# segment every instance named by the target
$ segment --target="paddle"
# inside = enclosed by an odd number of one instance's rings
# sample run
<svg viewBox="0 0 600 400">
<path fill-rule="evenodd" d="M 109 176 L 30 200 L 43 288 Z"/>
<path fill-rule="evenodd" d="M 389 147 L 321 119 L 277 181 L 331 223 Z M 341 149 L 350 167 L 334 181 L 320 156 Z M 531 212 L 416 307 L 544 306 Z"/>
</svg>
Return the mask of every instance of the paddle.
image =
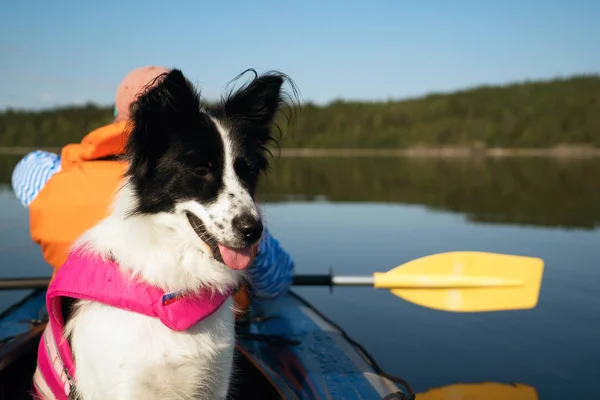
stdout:
<svg viewBox="0 0 600 400">
<path fill-rule="evenodd" d="M 371 286 L 378 289 L 389 289 L 391 293 L 408 301 L 422 306 L 440 310 L 458 312 L 478 312 L 535 308 L 538 300 L 544 265 L 543 260 L 538 258 L 482 252 L 468 252 L 464 251 L 437 254 L 424 257 L 403 264 L 387 272 L 377 272 L 370 276 L 301 275 L 294 278 L 293 285 Z"/>
<path fill-rule="evenodd" d="M 544 264 L 542 260 L 538 258 L 482 252 L 465 252 L 444 253 L 427 256 L 406 263 L 386 272 L 377 272 L 370 276 L 298 275 L 294 276 L 293 286 L 369 286 L 379 289 L 388 289 L 395 295 L 415 304 L 435 309 L 456 312 L 476 312 L 535 308 L 538 300 Z M 50 278 L 0 279 L 0 289 L 34 289 L 47 287 Z"/>
</svg>

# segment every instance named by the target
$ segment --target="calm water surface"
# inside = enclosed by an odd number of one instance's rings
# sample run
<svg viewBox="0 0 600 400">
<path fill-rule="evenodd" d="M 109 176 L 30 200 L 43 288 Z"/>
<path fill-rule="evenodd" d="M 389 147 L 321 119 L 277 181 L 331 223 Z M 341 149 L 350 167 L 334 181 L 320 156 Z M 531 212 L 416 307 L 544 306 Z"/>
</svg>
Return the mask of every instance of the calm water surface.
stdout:
<svg viewBox="0 0 600 400">
<path fill-rule="evenodd" d="M 296 289 L 366 347 L 386 371 L 406 378 L 418 393 L 458 383 L 498 382 L 523 384 L 534 388 L 539 399 L 600 399 L 600 268 L 598 260 L 600 253 L 600 161 L 562 161 L 539 159 L 489 160 L 321 159 L 280 159 L 262 187 L 261 198 L 270 229 L 294 257 L 299 273 L 322 273 L 331 268 L 338 274 L 365 274 L 386 270 L 415 258 L 439 252 L 458 250 L 478 250 L 537 256 L 545 260 L 546 266 L 539 303 L 534 310 L 472 314 L 449 313 L 424 308 L 401 300 L 387 292 L 364 288 L 336 288 L 332 294 L 325 288 L 302 288 Z M 8 184 L 15 158 L 0 158 L 0 276 L 32 276 L 49 273 L 37 247 L 30 242 L 27 211 L 17 202 Z M 6 307 L 26 292 L 0 293 L 0 307 Z M 481 399 L 494 396 L 484 392 Z"/>
</svg>

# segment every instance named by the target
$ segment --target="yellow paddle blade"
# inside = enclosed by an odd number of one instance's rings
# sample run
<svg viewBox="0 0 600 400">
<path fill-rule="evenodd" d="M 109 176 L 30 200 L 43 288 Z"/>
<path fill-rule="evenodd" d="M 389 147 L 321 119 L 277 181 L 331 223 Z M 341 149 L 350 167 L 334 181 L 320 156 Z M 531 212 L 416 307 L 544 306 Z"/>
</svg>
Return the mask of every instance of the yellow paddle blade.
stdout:
<svg viewBox="0 0 600 400">
<path fill-rule="evenodd" d="M 430 390 L 426 392 L 417 394 L 415 399 L 422 400 L 516 400 L 538 400 L 537 390 L 531 386 L 520 384 L 504 384 L 492 382 L 484 382 L 486 383 L 468 384 L 456 384 Z"/>
<path fill-rule="evenodd" d="M 443 253 L 424 257 L 399 266 L 385 273 L 374 273 L 374 288 L 388 288 L 393 294 L 411 302 L 434 309 L 457 312 L 476 312 L 523 309 L 533 308 L 537 305 L 543 272 L 544 262 L 539 258 L 481 252 L 465 252 Z"/>
</svg>

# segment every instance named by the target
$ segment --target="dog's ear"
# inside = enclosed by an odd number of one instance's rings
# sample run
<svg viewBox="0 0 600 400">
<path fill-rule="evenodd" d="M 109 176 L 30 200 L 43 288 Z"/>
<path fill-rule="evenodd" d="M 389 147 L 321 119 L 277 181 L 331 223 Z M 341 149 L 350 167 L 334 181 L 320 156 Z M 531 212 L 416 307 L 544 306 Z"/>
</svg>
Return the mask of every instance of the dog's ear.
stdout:
<svg viewBox="0 0 600 400">
<path fill-rule="evenodd" d="M 184 76 L 180 70 L 174 69 L 169 72 L 161 75 L 147 85 L 147 89 L 143 92 L 131 106 L 131 122 L 132 126 L 126 148 L 126 154 L 130 164 L 128 175 L 132 175 L 139 180 L 146 178 L 153 170 L 161 156 L 165 153 L 174 136 L 186 133 L 185 126 L 189 119 L 198 115 L 200 104 L 200 97 L 192 85 Z"/>
<path fill-rule="evenodd" d="M 226 117 L 234 119 L 239 124 L 250 125 L 262 128 L 269 126 L 273 121 L 276 114 L 283 101 L 281 90 L 285 79 L 285 75 L 278 73 L 268 73 L 255 78 L 246 86 L 233 93 L 224 101 L 223 105 Z"/>
</svg>

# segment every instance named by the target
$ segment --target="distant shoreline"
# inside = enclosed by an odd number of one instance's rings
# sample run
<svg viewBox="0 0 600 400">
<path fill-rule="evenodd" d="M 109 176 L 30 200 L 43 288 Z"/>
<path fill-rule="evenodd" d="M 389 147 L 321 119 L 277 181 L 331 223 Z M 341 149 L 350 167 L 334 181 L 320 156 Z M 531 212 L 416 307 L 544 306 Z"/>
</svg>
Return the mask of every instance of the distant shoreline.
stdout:
<svg viewBox="0 0 600 400">
<path fill-rule="evenodd" d="M 544 157 L 579 158 L 600 157 L 600 148 L 585 146 L 573 146 L 563 145 L 550 148 L 491 148 L 457 147 L 448 146 L 444 147 L 415 147 L 402 149 L 336 148 L 283 148 L 279 151 L 272 148 L 273 155 L 284 157 L 437 157 L 441 158 L 490 157 L 494 158 L 509 157 Z M 60 154 L 61 147 L 30 147 L 14 146 L 4 147 L 0 146 L 0 155 L 4 156 L 11 155 L 21 156 L 35 150 L 43 150 Z"/>
<path fill-rule="evenodd" d="M 452 147 L 448 146 L 435 148 L 417 147 L 402 149 L 346 149 L 310 148 L 282 148 L 280 153 L 282 157 L 431 157 L 450 158 L 455 157 L 459 158 L 472 157 L 574 157 L 578 158 L 585 157 L 600 157 L 600 148 L 586 147 L 574 147 L 562 146 L 550 148 L 490 148 Z"/>
</svg>

